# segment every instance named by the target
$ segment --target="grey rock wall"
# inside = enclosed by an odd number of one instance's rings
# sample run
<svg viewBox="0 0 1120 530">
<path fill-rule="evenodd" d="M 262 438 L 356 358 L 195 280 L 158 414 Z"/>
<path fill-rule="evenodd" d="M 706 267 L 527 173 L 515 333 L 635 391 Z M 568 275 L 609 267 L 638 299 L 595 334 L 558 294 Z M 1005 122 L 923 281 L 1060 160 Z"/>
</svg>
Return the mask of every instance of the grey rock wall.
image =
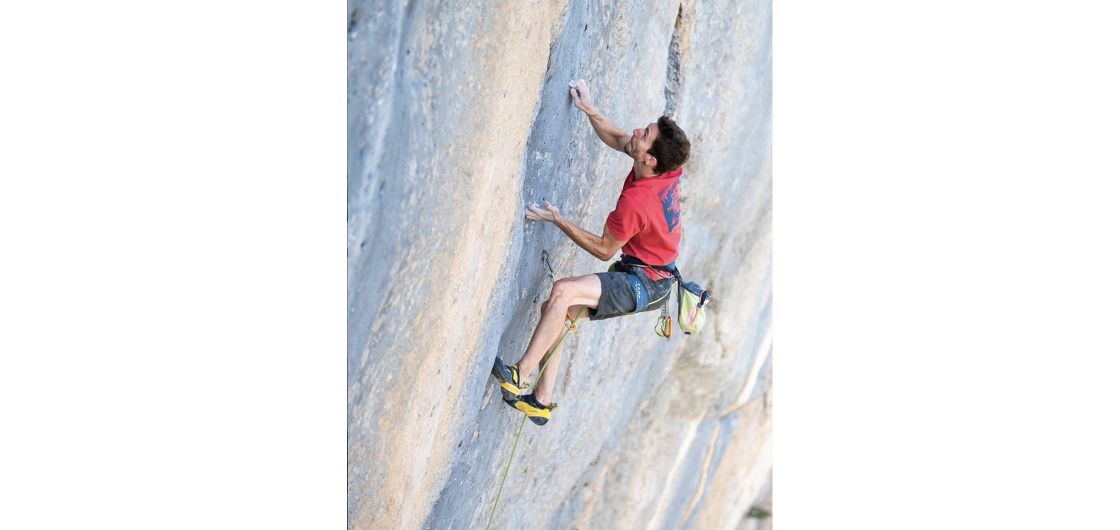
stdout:
<svg viewBox="0 0 1120 530">
<path fill-rule="evenodd" d="M 600 143 L 586 119 L 569 101 L 567 82 L 587 78 L 596 106 L 624 130 L 640 127 L 668 111 L 689 134 L 694 148 L 682 180 L 684 237 L 678 262 L 686 275 L 716 292 L 708 326 L 698 337 L 676 331 L 668 342 L 653 335 L 656 313 L 583 324 L 567 339 L 555 398 L 561 404 L 546 427 L 524 427 L 493 528 L 740 528 L 751 505 L 770 487 L 771 225 L 771 7 L 769 1 L 597 2 L 584 1 L 370 2 L 351 0 L 348 6 L 348 352 L 347 513 L 352 528 L 485 528 L 522 416 L 503 404 L 488 371 L 495 354 L 511 362 L 521 356 L 552 283 L 540 257 L 547 250 L 558 278 L 602 271 L 607 265 L 579 249 L 553 226 L 524 221 L 525 204 L 547 199 L 580 226 L 599 233 L 633 161 Z"/>
</svg>

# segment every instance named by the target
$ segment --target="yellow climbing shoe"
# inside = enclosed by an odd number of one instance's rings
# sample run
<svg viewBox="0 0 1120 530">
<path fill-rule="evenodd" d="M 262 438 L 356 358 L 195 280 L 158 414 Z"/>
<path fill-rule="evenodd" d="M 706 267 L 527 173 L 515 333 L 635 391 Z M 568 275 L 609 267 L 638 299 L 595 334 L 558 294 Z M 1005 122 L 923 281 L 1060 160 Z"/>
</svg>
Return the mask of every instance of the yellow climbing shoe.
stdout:
<svg viewBox="0 0 1120 530">
<path fill-rule="evenodd" d="M 518 365 L 506 365 L 501 361 L 500 357 L 496 357 L 492 369 L 492 375 L 499 381 L 504 401 L 512 406 L 514 402 L 518 399 L 523 389 L 528 388 L 528 383 L 522 380 Z"/>
<path fill-rule="evenodd" d="M 539 425 L 545 425 L 549 420 L 551 416 L 551 411 L 557 406 L 556 402 L 545 405 L 539 402 L 533 393 L 528 395 L 521 396 L 512 404 L 516 409 L 525 413 L 534 424 Z"/>
</svg>

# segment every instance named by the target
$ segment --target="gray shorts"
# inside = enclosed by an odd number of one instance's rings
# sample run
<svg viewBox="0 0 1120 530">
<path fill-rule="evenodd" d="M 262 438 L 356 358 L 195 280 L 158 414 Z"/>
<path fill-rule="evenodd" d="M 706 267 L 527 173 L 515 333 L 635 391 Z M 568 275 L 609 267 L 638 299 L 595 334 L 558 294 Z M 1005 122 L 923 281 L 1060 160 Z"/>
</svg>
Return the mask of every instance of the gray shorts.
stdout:
<svg viewBox="0 0 1120 530">
<path fill-rule="evenodd" d="M 645 272 L 635 268 L 636 275 L 626 272 L 616 272 L 596 273 L 601 283 L 601 294 L 598 307 L 588 309 L 589 320 L 599 320 L 658 309 L 669 296 L 675 281 L 673 277 L 652 281 Z M 639 298 L 645 302 L 644 307 L 636 308 Z"/>
</svg>

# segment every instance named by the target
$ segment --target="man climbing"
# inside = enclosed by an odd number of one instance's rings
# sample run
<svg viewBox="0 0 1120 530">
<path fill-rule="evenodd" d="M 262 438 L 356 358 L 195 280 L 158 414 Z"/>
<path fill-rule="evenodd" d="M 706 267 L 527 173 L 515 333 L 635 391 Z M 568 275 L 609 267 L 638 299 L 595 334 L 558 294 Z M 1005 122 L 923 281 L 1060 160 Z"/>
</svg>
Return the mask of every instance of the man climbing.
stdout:
<svg viewBox="0 0 1120 530">
<path fill-rule="evenodd" d="M 555 405 L 551 400 L 560 363 L 558 358 L 547 360 L 534 392 L 521 396 L 533 369 L 541 363 L 547 350 L 561 336 L 566 319 L 577 320 L 585 310 L 591 321 L 658 309 L 670 294 L 674 279 L 671 273 L 648 266 L 674 267 L 682 231 L 680 220 L 679 181 L 683 165 L 689 156 L 690 142 L 673 120 L 665 116 L 643 128 L 635 129 L 628 135 L 613 124 L 593 106 L 587 83 L 582 79 L 570 84 L 570 95 L 576 107 L 585 113 L 598 137 L 608 146 L 624 153 L 635 161 L 625 180 L 616 207 L 607 217 L 601 237 L 575 225 L 546 200 L 543 207 L 531 203 L 525 215 L 530 220 L 552 222 L 579 246 L 599 259 L 608 262 L 620 248 L 623 252 L 622 259 L 605 272 L 561 279 L 554 283 L 548 300 L 543 303 L 541 318 L 521 359 L 511 367 L 496 357 L 492 373 L 499 381 L 504 401 L 526 414 L 537 426 L 546 424 Z M 558 347 L 553 357 L 561 357 Z"/>
</svg>

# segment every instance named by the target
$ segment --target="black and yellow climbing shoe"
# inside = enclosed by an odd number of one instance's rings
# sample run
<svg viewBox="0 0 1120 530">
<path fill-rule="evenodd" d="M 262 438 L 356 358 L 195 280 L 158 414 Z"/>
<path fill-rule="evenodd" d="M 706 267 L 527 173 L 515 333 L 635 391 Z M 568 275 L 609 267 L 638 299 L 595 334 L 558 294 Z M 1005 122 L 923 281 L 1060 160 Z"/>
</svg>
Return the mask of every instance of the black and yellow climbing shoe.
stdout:
<svg viewBox="0 0 1120 530">
<path fill-rule="evenodd" d="M 549 420 L 551 416 L 551 411 L 557 406 L 556 402 L 545 405 L 539 402 L 533 393 L 528 395 L 518 396 L 517 401 L 512 404 L 516 409 L 525 413 L 534 424 L 539 425 L 545 425 Z"/>
<path fill-rule="evenodd" d="M 518 400 L 522 389 L 528 388 L 528 383 L 522 380 L 518 365 L 506 365 L 501 361 L 500 357 L 496 357 L 492 370 L 492 375 L 499 380 L 504 401 L 512 406 L 514 402 Z"/>
</svg>

